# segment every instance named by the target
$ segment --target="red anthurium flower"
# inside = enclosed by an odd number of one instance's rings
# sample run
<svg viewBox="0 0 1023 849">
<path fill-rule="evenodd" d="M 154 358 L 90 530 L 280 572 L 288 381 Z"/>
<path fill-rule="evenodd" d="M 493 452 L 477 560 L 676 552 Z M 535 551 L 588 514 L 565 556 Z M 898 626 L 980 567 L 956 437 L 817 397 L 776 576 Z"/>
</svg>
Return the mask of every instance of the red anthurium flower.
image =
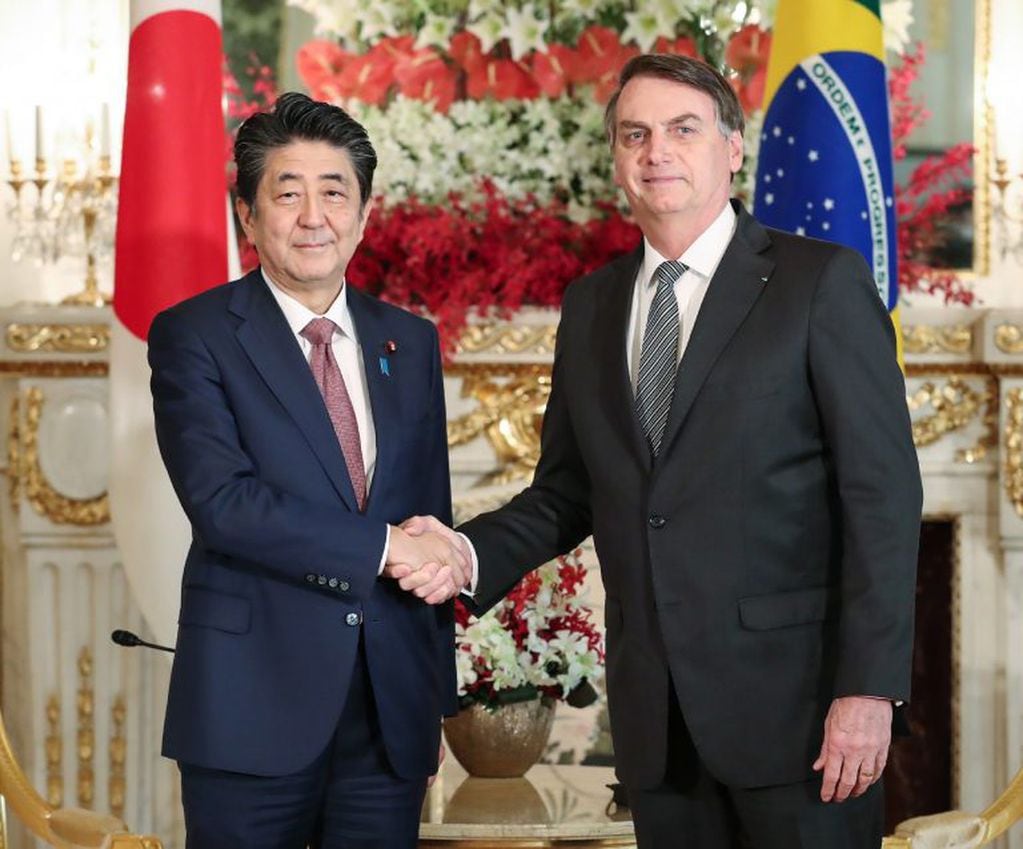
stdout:
<svg viewBox="0 0 1023 849">
<path fill-rule="evenodd" d="M 314 40 L 306 43 L 298 51 L 296 57 L 296 66 L 300 77 L 314 98 L 323 99 L 323 88 L 339 73 L 346 63 L 354 55 L 343 50 L 335 43 L 323 40 Z"/>
<path fill-rule="evenodd" d="M 578 82 L 592 82 L 598 80 L 610 71 L 617 72 L 623 63 L 618 60 L 623 49 L 617 33 L 605 27 L 593 25 L 584 30 L 579 39 L 576 68 Z"/>
<path fill-rule="evenodd" d="M 393 81 L 393 61 L 376 61 L 371 52 L 363 55 L 354 57 L 346 64 L 343 70 L 333 81 L 338 93 L 342 97 L 354 97 L 366 103 L 379 105 L 384 101 Z"/>
<path fill-rule="evenodd" d="M 744 113 L 748 114 L 761 106 L 763 102 L 766 79 L 766 68 L 760 68 L 745 81 L 739 77 L 733 77 L 729 80 L 739 100 Z"/>
<path fill-rule="evenodd" d="M 407 97 L 433 102 L 435 110 L 446 114 L 456 95 L 456 80 L 455 73 L 432 48 L 425 48 L 399 60 L 395 67 L 395 76 L 400 92 Z"/>
<path fill-rule="evenodd" d="M 553 43 L 548 46 L 547 52 L 553 65 L 558 69 L 568 83 L 579 82 L 579 57 L 576 49 L 562 43 Z"/>
<path fill-rule="evenodd" d="M 655 43 L 654 50 L 655 53 L 665 53 L 691 57 L 694 58 L 700 58 L 695 43 L 691 38 L 683 36 L 673 40 L 660 36 Z"/>
<path fill-rule="evenodd" d="M 758 69 L 766 67 L 771 44 L 771 35 L 754 24 L 747 24 L 738 30 L 729 41 L 725 51 L 725 60 L 728 65 L 740 73 L 744 77 L 752 76 Z"/>
<path fill-rule="evenodd" d="M 449 47 L 448 52 L 452 59 L 467 72 L 471 72 L 481 67 L 485 61 L 481 47 L 481 43 L 478 37 L 468 31 L 462 30 L 452 36 Z"/>
<path fill-rule="evenodd" d="M 542 93 L 551 98 L 557 98 L 563 94 L 568 83 L 564 67 L 556 55 L 546 53 L 534 52 L 529 60 L 529 68 Z"/>
<path fill-rule="evenodd" d="M 508 59 L 487 59 L 484 64 L 468 72 L 467 83 L 467 95 L 473 99 L 482 99 L 489 95 L 498 100 L 521 99 L 534 99 L 540 95 L 539 83 L 519 63 Z"/>
<path fill-rule="evenodd" d="M 617 87 L 621 70 L 628 60 L 636 56 L 641 52 L 637 46 L 621 47 L 615 58 L 614 63 L 599 77 L 595 80 L 594 97 L 598 103 L 606 103 Z"/>
<path fill-rule="evenodd" d="M 733 78 L 732 83 L 744 111 L 748 112 L 762 105 L 766 76 L 766 69 L 771 43 L 771 35 L 757 26 L 749 24 L 737 31 L 728 44 L 725 51 L 725 62 L 737 72 L 738 78 Z"/>
</svg>

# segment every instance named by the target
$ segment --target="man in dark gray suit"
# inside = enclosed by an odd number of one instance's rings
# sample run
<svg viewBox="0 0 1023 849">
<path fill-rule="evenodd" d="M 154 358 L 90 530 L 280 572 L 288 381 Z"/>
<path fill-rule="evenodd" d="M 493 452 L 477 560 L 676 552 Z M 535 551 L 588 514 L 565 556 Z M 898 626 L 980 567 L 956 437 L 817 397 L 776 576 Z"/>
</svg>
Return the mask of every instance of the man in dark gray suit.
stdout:
<svg viewBox="0 0 1023 849">
<path fill-rule="evenodd" d="M 730 197 L 730 180 L 743 161 L 742 112 L 728 83 L 705 63 L 677 56 L 640 56 L 628 63 L 606 115 L 617 180 L 645 237 L 640 249 L 572 284 L 565 294 L 540 458 L 533 483 L 507 505 L 460 527 L 479 557 L 475 607 L 486 610 L 529 570 L 593 535 L 606 591 L 607 687 L 618 774 L 627 787 L 640 847 L 877 848 L 882 832 L 882 785 L 894 704 L 909 697 L 916 557 L 921 507 L 920 479 L 891 323 L 861 255 L 847 248 L 764 228 Z M 431 593 L 428 570 L 400 578 L 405 589 Z M 439 527 L 433 520 L 416 519 L 412 531 Z"/>
</svg>

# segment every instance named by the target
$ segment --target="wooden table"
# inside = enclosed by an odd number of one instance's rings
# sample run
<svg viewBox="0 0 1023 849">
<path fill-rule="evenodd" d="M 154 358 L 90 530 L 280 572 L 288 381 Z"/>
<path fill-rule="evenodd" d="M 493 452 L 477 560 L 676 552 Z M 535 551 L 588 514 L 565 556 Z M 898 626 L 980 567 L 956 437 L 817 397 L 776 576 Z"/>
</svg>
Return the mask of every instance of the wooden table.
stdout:
<svg viewBox="0 0 1023 849">
<path fill-rule="evenodd" d="M 629 812 L 608 811 L 612 792 L 604 785 L 614 782 L 613 769 L 601 767 L 537 765 L 521 779 L 485 779 L 469 777 L 449 754 L 437 781 L 428 793 L 423 812 L 419 844 L 422 849 L 453 849 L 452 844 L 458 844 L 458 849 L 571 846 L 575 849 L 594 847 L 636 847 Z"/>
</svg>

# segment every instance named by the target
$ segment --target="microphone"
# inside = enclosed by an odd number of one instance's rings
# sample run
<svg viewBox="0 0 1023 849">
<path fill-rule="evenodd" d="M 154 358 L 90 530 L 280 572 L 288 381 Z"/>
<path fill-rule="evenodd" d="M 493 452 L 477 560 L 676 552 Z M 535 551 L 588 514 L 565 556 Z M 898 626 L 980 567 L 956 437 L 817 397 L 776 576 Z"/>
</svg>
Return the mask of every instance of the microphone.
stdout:
<svg viewBox="0 0 1023 849">
<path fill-rule="evenodd" d="M 139 636 L 129 630 L 116 629 L 111 634 L 112 641 L 121 646 L 126 647 L 132 647 L 141 646 L 168 652 L 173 654 L 176 649 L 142 640 Z"/>
</svg>

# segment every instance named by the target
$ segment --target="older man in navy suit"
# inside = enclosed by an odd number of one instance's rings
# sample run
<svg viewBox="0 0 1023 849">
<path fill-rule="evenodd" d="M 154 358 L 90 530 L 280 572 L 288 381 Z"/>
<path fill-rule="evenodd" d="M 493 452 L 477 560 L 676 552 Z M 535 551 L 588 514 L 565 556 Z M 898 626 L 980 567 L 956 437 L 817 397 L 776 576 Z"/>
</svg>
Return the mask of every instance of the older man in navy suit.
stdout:
<svg viewBox="0 0 1023 849">
<path fill-rule="evenodd" d="M 436 332 L 430 323 L 361 293 L 345 283 L 345 271 L 367 225 L 376 156 L 363 128 L 339 108 L 285 93 L 271 112 L 254 115 L 241 126 L 235 146 L 240 220 L 259 253 L 260 269 L 177 305 L 156 317 L 149 338 L 157 434 L 164 462 L 193 527 L 193 541 L 184 569 L 178 637 L 164 735 L 164 753 L 180 762 L 188 848 L 414 847 L 426 780 L 437 768 L 441 715 L 457 710 L 451 605 L 425 603 L 382 574 L 388 563 L 428 569 L 436 592 L 428 601 L 444 602 L 465 582 L 466 561 L 441 536 L 410 538 L 395 525 L 416 512 L 450 518 L 450 492 L 441 365 Z"/>
</svg>

